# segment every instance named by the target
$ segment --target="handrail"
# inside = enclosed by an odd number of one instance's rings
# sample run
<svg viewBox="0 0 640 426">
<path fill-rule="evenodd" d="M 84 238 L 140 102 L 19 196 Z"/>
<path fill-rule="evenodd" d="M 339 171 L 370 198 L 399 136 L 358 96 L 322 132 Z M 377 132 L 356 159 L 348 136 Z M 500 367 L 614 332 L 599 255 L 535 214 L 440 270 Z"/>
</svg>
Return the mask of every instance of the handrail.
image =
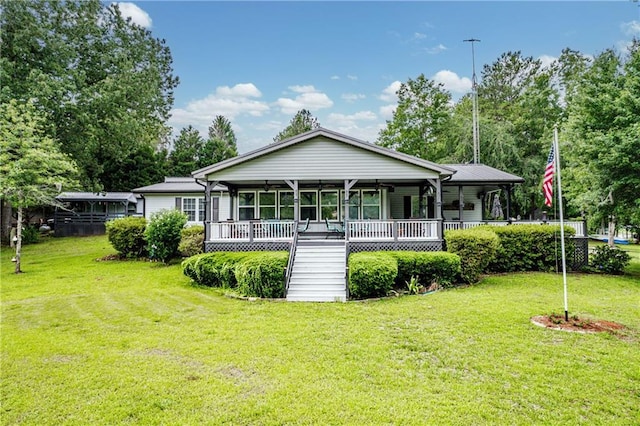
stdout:
<svg viewBox="0 0 640 426">
<path fill-rule="evenodd" d="M 297 246 L 298 236 L 298 222 L 295 222 L 295 225 L 293 231 L 294 234 L 290 249 L 289 257 L 287 267 L 285 274 L 285 296 L 287 294 L 290 282 L 293 265 L 295 258 L 295 254 Z"/>
</svg>

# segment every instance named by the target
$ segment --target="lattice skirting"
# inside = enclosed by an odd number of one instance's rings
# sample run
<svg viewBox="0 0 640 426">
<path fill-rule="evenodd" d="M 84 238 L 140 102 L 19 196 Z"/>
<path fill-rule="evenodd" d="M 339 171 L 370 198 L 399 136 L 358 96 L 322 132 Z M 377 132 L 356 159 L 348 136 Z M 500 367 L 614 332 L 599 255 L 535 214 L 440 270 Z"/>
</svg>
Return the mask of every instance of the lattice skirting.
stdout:
<svg viewBox="0 0 640 426">
<path fill-rule="evenodd" d="M 204 249 L 205 252 L 237 252 L 260 251 L 290 251 L 290 242 L 282 242 L 231 242 L 227 243 L 221 242 L 205 242 Z"/>
<path fill-rule="evenodd" d="M 443 251 L 443 242 L 440 240 L 437 241 L 418 241 L 396 242 L 349 242 L 348 245 L 350 254 L 351 253 L 373 251 L 400 251 L 404 250 L 409 251 Z"/>
<path fill-rule="evenodd" d="M 572 263 L 571 262 L 570 268 L 573 270 L 578 270 L 583 267 L 588 265 L 589 258 L 588 254 L 588 238 L 575 237 L 573 239 L 575 246 L 575 250 Z"/>
</svg>

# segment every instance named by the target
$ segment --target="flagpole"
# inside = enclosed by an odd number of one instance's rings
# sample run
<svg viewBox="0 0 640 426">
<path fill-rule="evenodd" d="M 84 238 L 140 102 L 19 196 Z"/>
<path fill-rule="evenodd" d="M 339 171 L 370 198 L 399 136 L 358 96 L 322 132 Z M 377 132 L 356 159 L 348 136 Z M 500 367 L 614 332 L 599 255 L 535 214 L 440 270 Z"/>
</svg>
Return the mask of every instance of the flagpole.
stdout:
<svg viewBox="0 0 640 426">
<path fill-rule="evenodd" d="M 567 286 L 566 263 L 564 227 L 563 209 L 561 176 L 560 165 L 560 156 L 558 140 L 558 135 L 557 124 L 554 128 L 554 147 L 555 153 L 554 157 L 555 165 L 555 170 L 557 174 L 558 198 L 558 202 L 560 221 L 561 245 L 562 263 L 564 298 L 565 321 L 568 321 L 568 305 Z"/>
</svg>

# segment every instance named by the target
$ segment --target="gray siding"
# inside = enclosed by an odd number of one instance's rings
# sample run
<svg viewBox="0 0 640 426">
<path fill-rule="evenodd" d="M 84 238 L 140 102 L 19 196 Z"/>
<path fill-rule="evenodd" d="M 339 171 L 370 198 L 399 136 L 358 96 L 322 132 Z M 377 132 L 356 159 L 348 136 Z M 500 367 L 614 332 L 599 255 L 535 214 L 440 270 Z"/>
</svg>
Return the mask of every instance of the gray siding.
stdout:
<svg viewBox="0 0 640 426">
<path fill-rule="evenodd" d="M 273 152 L 222 171 L 213 173 L 208 176 L 209 181 L 262 180 L 278 180 L 289 179 L 308 180 L 331 179 L 416 179 L 439 178 L 437 173 L 418 166 L 329 139 L 322 136 L 301 144 L 292 146 L 287 149 Z"/>
<path fill-rule="evenodd" d="M 473 204 L 474 206 L 473 210 L 464 210 L 462 220 L 467 221 L 478 221 L 482 220 L 482 200 L 477 197 L 477 195 L 482 189 L 482 187 L 472 186 L 463 186 L 463 197 L 465 205 Z M 458 200 L 458 186 L 445 186 L 443 188 L 444 220 L 460 220 L 455 218 L 459 218 L 459 210 L 451 206 L 454 200 Z"/>
</svg>

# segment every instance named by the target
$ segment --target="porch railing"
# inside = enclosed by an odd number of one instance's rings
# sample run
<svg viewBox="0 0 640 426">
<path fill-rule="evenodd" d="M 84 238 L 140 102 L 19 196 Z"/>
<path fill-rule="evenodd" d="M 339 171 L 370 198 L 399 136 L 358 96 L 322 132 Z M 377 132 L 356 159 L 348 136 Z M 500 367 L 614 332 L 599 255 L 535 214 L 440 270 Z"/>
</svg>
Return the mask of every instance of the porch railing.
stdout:
<svg viewBox="0 0 640 426">
<path fill-rule="evenodd" d="M 438 230 L 439 226 L 439 221 L 435 220 L 363 220 L 349 222 L 348 231 L 349 233 L 348 237 L 350 241 L 400 241 L 423 240 L 436 240 L 440 239 Z"/>
<path fill-rule="evenodd" d="M 295 228 L 295 221 L 252 221 L 250 222 L 223 222 L 211 224 L 211 241 L 245 241 L 249 242 L 258 241 L 289 241 L 293 239 Z"/>
<path fill-rule="evenodd" d="M 559 221 L 548 221 L 544 222 L 540 221 L 526 221 L 521 220 L 517 221 L 461 221 L 444 221 L 444 231 L 452 229 L 467 229 L 483 225 L 501 226 L 512 225 L 532 225 L 530 224 L 540 225 L 544 223 L 554 225 L 559 225 Z M 573 228 L 576 236 L 586 236 L 585 225 L 583 221 L 565 221 L 564 225 Z"/>
</svg>

